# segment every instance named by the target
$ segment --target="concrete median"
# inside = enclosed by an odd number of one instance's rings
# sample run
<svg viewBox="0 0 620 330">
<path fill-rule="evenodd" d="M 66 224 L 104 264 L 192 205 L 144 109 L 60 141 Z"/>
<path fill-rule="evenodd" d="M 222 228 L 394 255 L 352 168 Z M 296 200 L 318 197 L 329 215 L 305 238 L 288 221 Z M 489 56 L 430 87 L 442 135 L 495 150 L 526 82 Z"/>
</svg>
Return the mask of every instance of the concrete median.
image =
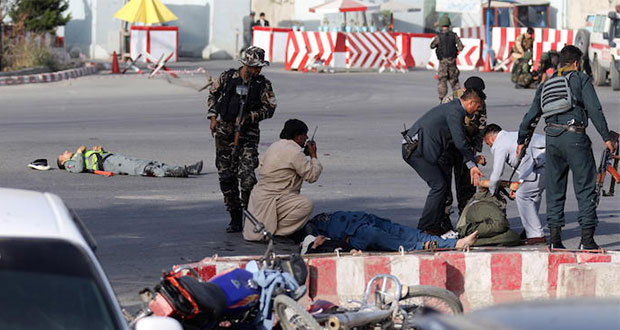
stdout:
<svg viewBox="0 0 620 330">
<path fill-rule="evenodd" d="M 516 250 L 482 249 L 468 252 L 448 251 L 439 252 L 389 253 L 367 253 L 361 256 L 341 255 L 342 256 L 324 255 L 305 258 L 310 270 L 307 296 L 301 301 L 305 303 L 312 299 L 324 299 L 337 303 L 343 303 L 350 299 L 360 299 L 366 283 L 372 276 L 385 273 L 397 276 L 404 285 L 431 285 L 446 288 L 459 296 L 467 311 L 504 302 L 586 294 L 593 296 L 606 295 L 620 292 L 620 283 L 611 279 L 620 273 L 620 252 L 593 253 L 575 252 L 550 252 L 546 250 Z M 226 268 L 244 266 L 246 262 L 258 257 L 231 257 L 227 258 L 209 258 L 189 265 L 197 270 L 205 280 L 226 269 Z M 587 279 L 595 277 L 599 284 L 593 289 Z M 581 269 L 587 265 L 592 268 Z"/>
</svg>

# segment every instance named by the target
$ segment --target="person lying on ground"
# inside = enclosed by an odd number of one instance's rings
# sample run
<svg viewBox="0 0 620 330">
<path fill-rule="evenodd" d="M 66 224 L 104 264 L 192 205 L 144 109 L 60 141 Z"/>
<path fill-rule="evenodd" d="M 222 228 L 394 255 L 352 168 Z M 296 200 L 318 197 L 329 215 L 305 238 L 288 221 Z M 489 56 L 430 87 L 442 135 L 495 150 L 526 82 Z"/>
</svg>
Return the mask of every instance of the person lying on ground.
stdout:
<svg viewBox="0 0 620 330">
<path fill-rule="evenodd" d="M 141 159 L 108 152 L 104 150 L 102 146 L 95 146 L 89 150 L 82 144 L 74 153 L 66 150 L 56 158 L 58 167 L 72 173 L 80 173 L 84 172 L 91 173 L 95 171 L 102 171 L 111 172 L 115 174 L 166 177 L 186 177 L 189 175 L 199 175 L 203 166 L 203 160 L 194 164 L 185 166 L 172 166 L 158 161 Z"/>
<path fill-rule="evenodd" d="M 348 211 L 339 211 L 332 213 L 321 213 L 312 218 L 308 223 L 307 233 L 312 233 L 304 239 L 302 247 L 302 254 L 308 252 L 313 253 L 329 251 L 316 250 L 323 244 L 329 245 L 330 252 L 339 247 L 346 251 L 354 250 L 369 251 L 398 251 L 401 247 L 406 251 L 439 248 L 453 248 L 462 249 L 475 244 L 477 237 L 477 231 L 461 239 L 443 239 L 438 236 L 430 235 L 418 229 L 394 223 L 387 219 L 381 218 L 373 214 L 360 211 L 356 212 Z"/>
</svg>

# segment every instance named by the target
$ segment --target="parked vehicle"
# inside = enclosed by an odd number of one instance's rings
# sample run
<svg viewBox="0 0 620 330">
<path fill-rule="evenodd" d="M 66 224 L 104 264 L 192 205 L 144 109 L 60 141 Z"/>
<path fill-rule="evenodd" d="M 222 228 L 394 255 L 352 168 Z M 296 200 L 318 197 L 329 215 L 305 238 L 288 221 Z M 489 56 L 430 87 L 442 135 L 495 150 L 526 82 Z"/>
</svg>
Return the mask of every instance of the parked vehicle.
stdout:
<svg viewBox="0 0 620 330">
<path fill-rule="evenodd" d="M 59 197 L 54 194 L 23 190 L 0 188 L 0 284 L 0 329 L 25 330 L 47 330 L 51 329 L 76 330 L 125 330 L 129 329 L 108 279 L 95 255 L 96 243 L 78 217 L 67 208 Z M 137 326 L 138 330 L 178 330 L 180 325 L 168 319 L 148 319 Z"/>
<path fill-rule="evenodd" d="M 568 299 L 524 301 L 497 305 L 465 314 L 461 316 L 448 317 L 440 315 L 429 315 L 419 319 L 416 326 L 416 330 L 556 330 L 575 330 L 590 329 L 615 330 L 620 327 L 620 297 L 601 298 L 582 297 Z"/>
<path fill-rule="evenodd" d="M 603 85 L 610 79 L 613 90 L 620 90 L 620 6 L 616 6 L 615 10 L 605 13 L 601 13 L 589 15 L 586 19 L 586 27 L 579 30 L 575 38 L 575 44 L 587 57 L 591 68 L 593 84 L 597 86 Z"/>
</svg>

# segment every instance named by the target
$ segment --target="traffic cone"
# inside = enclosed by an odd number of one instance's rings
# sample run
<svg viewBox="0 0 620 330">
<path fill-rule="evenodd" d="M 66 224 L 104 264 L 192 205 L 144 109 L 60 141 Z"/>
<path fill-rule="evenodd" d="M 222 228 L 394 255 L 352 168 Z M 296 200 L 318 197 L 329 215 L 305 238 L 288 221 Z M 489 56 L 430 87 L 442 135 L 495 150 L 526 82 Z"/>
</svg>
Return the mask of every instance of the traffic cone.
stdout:
<svg viewBox="0 0 620 330">
<path fill-rule="evenodd" d="M 111 74 L 118 74 L 122 73 L 120 71 L 119 64 L 116 51 L 114 51 L 112 57 L 113 57 L 112 62 L 112 67 Z"/>
<path fill-rule="evenodd" d="M 491 72 L 492 70 L 490 61 L 490 57 L 489 52 L 487 52 L 484 63 L 483 70 L 481 71 L 486 72 Z"/>
</svg>

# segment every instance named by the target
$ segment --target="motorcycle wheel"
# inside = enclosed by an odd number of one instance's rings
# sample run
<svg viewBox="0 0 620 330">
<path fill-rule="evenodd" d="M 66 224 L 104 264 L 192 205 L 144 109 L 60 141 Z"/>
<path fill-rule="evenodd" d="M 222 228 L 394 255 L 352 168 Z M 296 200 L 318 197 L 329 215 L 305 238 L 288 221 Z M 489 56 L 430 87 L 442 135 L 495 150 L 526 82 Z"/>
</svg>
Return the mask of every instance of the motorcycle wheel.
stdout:
<svg viewBox="0 0 620 330">
<path fill-rule="evenodd" d="M 322 329 L 316 320 L 299 304 L 291 298 L 285 295 L 277 295 L 274 300 L 274 309 L 279 320 L 280 325 L 283 330 L 318 330 Z"/>
<path fill-rule="evenodd" d="M 457 296 L 449 290 L 437 287 L 425 285 L 416 285 L 407 287 L 407 294 L 399 301 L 399 305 L 415 305 L 424 309 L 431 309 L 432 311 L 447 314 L 459 314 L 463 313 L 463 305 Z"/>
</svg>

